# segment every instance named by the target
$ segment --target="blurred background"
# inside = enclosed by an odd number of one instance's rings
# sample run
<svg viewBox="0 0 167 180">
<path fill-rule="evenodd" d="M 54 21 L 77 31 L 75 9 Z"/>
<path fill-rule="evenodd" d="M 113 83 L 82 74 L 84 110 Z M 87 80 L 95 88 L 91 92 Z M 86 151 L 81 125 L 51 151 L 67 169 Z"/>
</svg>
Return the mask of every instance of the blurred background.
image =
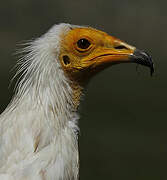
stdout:
<svg viewBox="0 0 167 180">
<path fill-rule="evenodd" d="M 54 24 L 64 22 L 81 25 L 88 25 L 105 31 L 110 34 L 119 38 L 140 49 L 145 50 L 151 54 L 155 63 L 156 68 L 156 72 L 153 77 L 150 77 L 149 68 L 138 66 L 137 70 L 135 64 L 123 64 L 111 67 L 96 76 L 90 83 L 86 92 L 85 99 L 81 106 L 80 111 L 81 116 L 80 123 L 81 132 L 80 141 L 80 180 L 99 180 L 104 179 L 123 180 L 158 180 L 167 179 L 167 114 L 166 110 L 167 88 L 166 80 L 167 76 L 166 65 L 167 67 L 167 52 L 166 47 L 167 38 L 166 34 L 167 30 L 167 1 L 147 0 L 91 0 L 49 0 L 45 1 L 33 0 L 6 0 L 0 2 L 0 20 L 1 24 L 0 31 L 0 80 L 1 84 L 0 89 L 0 112 L 2 112 L 10 101 L 13 93 L 14 84 L 9 89 L 9 84 L 10 80 L 15 73 L 12 69 L 16 63 L 17 58 L 14 54 L 19 45 L 23 40 L 27 40 L 41 36 L 44 33 Z"/>
</svg>

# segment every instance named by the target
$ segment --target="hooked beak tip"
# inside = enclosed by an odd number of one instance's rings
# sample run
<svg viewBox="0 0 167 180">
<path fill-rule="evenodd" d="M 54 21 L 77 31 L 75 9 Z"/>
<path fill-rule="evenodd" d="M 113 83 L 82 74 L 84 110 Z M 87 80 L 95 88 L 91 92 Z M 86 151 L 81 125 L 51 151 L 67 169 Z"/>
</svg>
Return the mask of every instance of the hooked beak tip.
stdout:
<svg viewBox="0 0 167 180">
<path fill-rule="evenodd" d="M 147 53 L 143 51 L 136 49 L 132 55 L 131 56 L 131 62 L 137 63 L 148 67 L 150 68 L 150 72 L 151 76 L 153 75 L 154 71 L 154 64 L 150 55 Z"/>
</svg>

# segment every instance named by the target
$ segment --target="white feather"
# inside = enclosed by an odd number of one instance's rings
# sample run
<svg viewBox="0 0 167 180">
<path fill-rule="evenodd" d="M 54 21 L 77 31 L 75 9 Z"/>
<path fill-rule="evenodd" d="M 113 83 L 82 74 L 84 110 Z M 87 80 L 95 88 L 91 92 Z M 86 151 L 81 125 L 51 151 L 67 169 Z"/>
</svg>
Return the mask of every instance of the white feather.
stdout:
<svg viewBox="0 0 167 180">
<path fill-rule="evenodd" d="M 67 33 L 72 26 L 68 24 L 60 24 L 52 27 L 46 34 L 34 41 L 29 43 L 29 46 L 22 50 L 26 54 L 19 62 L 21 65 L 18 74 L 22 73 L 22 77 L 17 87 L 16 93 L 10 104 L 0 116 L 0 179 L 5 180 L 78 180 L 78 147 L 76 130 L 78 132 L 77 120 L 78 122 L 78 116 L 75 110 L 72 98 L 72 90 L 69 84 L 69 80 L 65 76 L 58 59 L 61 41 L 60 37 L 63 33 Z"/>
</svg>

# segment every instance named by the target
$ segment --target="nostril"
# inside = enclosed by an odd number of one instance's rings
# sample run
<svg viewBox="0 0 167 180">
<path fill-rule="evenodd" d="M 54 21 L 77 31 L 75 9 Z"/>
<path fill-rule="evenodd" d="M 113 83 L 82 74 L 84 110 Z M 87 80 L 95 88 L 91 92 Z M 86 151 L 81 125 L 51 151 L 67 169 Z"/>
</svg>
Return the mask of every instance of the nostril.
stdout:
<svg viewBox="0 0 167 180">
<path fill-rule="evenodd" d="M 124 49 L 128 49 L 128 48 L 122 45 L 117 45 L 119 46 L 116 46 L 113 48 L 121 50 Z"/>
</svg>

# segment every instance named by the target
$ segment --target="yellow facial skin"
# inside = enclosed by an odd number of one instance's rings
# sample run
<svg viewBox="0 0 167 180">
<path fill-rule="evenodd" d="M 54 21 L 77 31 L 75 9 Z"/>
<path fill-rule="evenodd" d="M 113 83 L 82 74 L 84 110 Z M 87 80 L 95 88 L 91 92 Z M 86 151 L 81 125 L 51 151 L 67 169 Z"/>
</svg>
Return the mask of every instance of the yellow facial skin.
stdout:
<svg viewBox="0 0 167 180">
<path fill-rule="evenodd" d="M 64 70 L 70 78 L 80 81 L 83 81 L 88 79 L 96 73 L 105 68 L 111 65 L 124 62 L 130 62 L 130 57 L 134 52 L 136 48 L 127 44 L 124 42 L 101 31 L 95 29 L 89 28 L 76 28 L 71 30 L 65 35 L 63 35 L 61 45 L 60 57 L 59 58 L 61 62 L 62 66 Z M 78 42 L 78 41 L 82 39 L 87 40 L 88 42 L 86 48 L 79 47 Z"/>
</svg>

